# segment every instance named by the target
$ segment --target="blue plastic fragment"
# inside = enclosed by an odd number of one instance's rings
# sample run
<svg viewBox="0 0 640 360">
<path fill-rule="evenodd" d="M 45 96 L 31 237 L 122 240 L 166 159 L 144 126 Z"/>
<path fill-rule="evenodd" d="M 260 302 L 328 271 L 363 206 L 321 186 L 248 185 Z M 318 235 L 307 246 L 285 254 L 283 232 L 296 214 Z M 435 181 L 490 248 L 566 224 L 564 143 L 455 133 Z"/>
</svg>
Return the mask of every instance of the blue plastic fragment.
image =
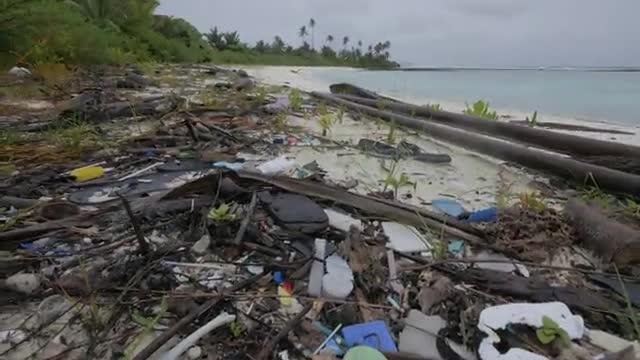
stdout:
<svg viewBox="0 0 640 360">
<path fill-rule="evenodd" d="M 216 168 L 228 169 L 229 170 L 236 171 L 240 170 L 244 167 L 244 163 L 239 162 L 233 163 L 228 162 L 224 161 L 220 161 L 213 164 L 213 167 Z"/>
<path fill-rule="evenodd" d="M 372 347 L 382 352 L 397 352 L 396 346 L 390 334 L 384 321 L 379 320 L 370 322 L 343 327 L 342 332 L 345 343 L 349 348 L 362 345 Z"/>
<path fill-rule="evenodd" d="M 454 200 L 448 199 L 436 199 L 432 201 L 432 206 L 437 210 L 443 213 L 453 217 L 458 218 L 465 213 L 465 210 L 460 203 Z"/>
<path fill-rule="evenodd" d="M 284 282 L 284 276 L 282 272 L 280 271 L 275 271 L 273 274 L 273 279 L 277 286 Z"/>
<path fill-rule="evenodd" d="M 448 247 L 448 252 L 454 255 L 461 253 L 464 247 L 464 241 L 460 240 L 454 240 L 449 242 Z"/>
<path fill-rule="evenodd" d="M 497 217 L 497 209 L 496 207 L 492 207 L 490 208 L 489 208 L 473 212 L 469 215 L 468 220 L 470 222 L 492 222 L 496 221 Z"/>
</svg>

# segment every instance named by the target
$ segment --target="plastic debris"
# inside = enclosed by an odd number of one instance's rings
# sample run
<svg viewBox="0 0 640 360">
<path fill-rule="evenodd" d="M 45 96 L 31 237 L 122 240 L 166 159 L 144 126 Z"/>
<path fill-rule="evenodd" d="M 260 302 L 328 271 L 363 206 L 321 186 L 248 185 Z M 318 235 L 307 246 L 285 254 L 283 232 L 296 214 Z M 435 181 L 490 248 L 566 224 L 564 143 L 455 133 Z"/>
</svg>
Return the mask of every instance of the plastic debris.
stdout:
<svg viewBox="0 0 640 360">
<path fill-rule="evenodd" d="M 439 316 L 428 316 L 417 310 L 412 309 L 404 320 L 405 326 L 403 330 L 400 334 L 398 347 L 400 352 L 405 352 L 411 354 L 419 355 L 426 358 L 433 359 L 442 359 L 436 345 L 437 335 L 440 330 L 446 327 L 447 322 Z"/>
<path fill-rule="evenodd" d="M 8 74 L 11 75 L 18 77 L 31 77 L 32 75 L 31 71 L 29 69 L 22 67 L 15 66 L 8 71 Z"/>
<path fill-rule="evenodd" d="M 431 247 L 429 243 L 415 227 L 409 226 L 394 222 L 383 222 L 382 225 L 385 235 L 389 238 L 389 248 L 402 252 L 421 252 L 430 251 Z"/>
<path fill-rule="evenodd" d="M 262 173 L 266 175 L 278 175 L 286 173 L 295 168 L 296 164 L 295 160 L 288 160 L 285 156 L 281 156 L 263 163 L 257 166 L 257 169 Z"/>
<path fill-rule="evenodd" d="M 34 274 L 26 273 L 19 273 L 11 276 L 5 280 L 5 286 L 9 289 L 26 295 L 30 295 L 36 293 L 40 288 L 40 280 L 38 276 Z"/>
<path fill-rule="evenodd" d="M 365 323 L 347 326 L 342 329 L 342 334 L 347 346 L 351 347 L 363 345 L 366 346 L 371 347 L 383 352 L 397 352 L 396 346 L 384 321 L 379 320 Z"/>
<path fill-rule="evenodd" d="M 88 166 L 79 168 L 70 171 L 70 176 L 72 176 L 76 182 L 84 182 L 96 179 L 104 176 L 106 171 L 103 167 L 99 166 Z"/>
<path fill-rule="evenodd" d="M 454 200 L 448 199 L 436 199 L 432 201 L 432 206 L 440 212 L 456 218 L 461 217 L 465 212 L 465 210 L 460 203 Z"/>
<path fill-rule="evenodd" d="M 329 226 L 345 232 L 348 232 L 353 225 L 357 230 L 363 230 L 362 221 L 355 219 L 349 215 L 337 211 L 332 209 L 325 209 L 324 211 L 328 217 L 329 221 Z"/>
<path fill-rule="evenodd" d="M 310 296 L 320 296 L 322 292 L 323 277 L 325 273 L 323 259 L 325 259 L 326 240 L 322 239 L 315 239 L 314 255 L 315 259 L 312 264 L 308 285 L 308 291 L 307 291 Z"/>
<path fill-rule="evenodd" d="M 518 303 L 494 306 L 483 310 L 480 315 L 478 328 L 488 335 L 481 343 L 478 350 L 481 359 L 486 360 L 499 359 L 503 360 L 516 359 L 538 360 L 547 359 L 547 357 L 529 352 L 529 351 L 517 348 L 511 348 L 506 353 L 498 351 L 493 344 L 500 343 L 500 337 L 495 331 L 506 328 L 510 324 L 522 324 L 531 326 L 537 329 L 543 327 L 543 317 L 547 317 L 554 321 L 571 339 L 581 339 L 585 332 L 584 321 L 581 316 L 572 314 L 568 307 L 564 303 L 556 302 L 548 303 Z"/>
<path fill-rule="evenodd" d="M 386 360 L 387 358 L 379 351 L 371 347 L 367 346 L 358 346 L 350 349 L 345 355 L 343 359 L 346 360 Z"/>
<path fill-rule="evenodd" d="M 497 208 L 493 207 L 485 209 L 476 211 L 469 214 L 467 221 L 474 223 L 475 222 L 492 222 L 496 221 L 497 217 Z"/>
</svg>

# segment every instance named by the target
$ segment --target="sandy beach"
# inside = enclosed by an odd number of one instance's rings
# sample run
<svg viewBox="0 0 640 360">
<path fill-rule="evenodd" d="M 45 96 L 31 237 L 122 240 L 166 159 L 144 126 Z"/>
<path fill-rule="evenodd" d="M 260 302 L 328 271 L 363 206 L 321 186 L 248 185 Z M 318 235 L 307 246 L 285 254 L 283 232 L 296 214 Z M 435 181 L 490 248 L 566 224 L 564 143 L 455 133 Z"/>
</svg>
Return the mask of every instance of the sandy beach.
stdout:
<svg viewBox="0 0 640 360">
<path fill-rule="evenodd" d="M 401 188 L 399 194 L 402 201 L 421 206 L 429 206 L 432 200 L 440 198 L 447 198 L 459 200 L 467 210 L 477 210 L 495 205 L 498 186 L 507 186 L 512 194 L 543 190 L 552 202 L 554 197 L 565 197 L 548 191 L 548 179 L 537 174 L 511 166 L 500 160 L 431 138 L 424 134 L 412 130 L 397 128 L 394 135 L 398 142 L 404 140 L 417 145 L 426 152 L 451 155 L 452 160 L 450 164 L 431 164 L 409 159 L 399 160 L 397 173 L 406 173 L 417 186 Z M 286 156 L 296 161 L 299 166 L 315 161 L 326 171 L 329 179 L 342 183 L 357 179 L 358 185 L 354 190 L 364 194 L 381 190 L 392 161 L 366 154 L 355 147 L 362 138 L 386 142 L 390 130 L 387 122 L 364 119 L 356 120 L 349 116 L 345 116 L 342 122 L 334 125 L 327 137 L 341 146 L 323 148 L 301 144 L 288 147 Z M 248 72 L 260 82 L 275 85 L 284 85 L 307 91 L 328 91 L 329 84 L 323 82 L 314 76 L 314 72 L 327 70 L 320 68 L 304 68 L 284 67 L 261 67 L 247 68 Z M 306 120 L 302 117 L 290 116 L 288 124 L 299 128 L 299 135 L 311 134 L 319 137 L 322 132 L 317 119 Z M 343 68 L 331 68 L 336 71 L 360 71 L 356 69 Z"/>
</svg>

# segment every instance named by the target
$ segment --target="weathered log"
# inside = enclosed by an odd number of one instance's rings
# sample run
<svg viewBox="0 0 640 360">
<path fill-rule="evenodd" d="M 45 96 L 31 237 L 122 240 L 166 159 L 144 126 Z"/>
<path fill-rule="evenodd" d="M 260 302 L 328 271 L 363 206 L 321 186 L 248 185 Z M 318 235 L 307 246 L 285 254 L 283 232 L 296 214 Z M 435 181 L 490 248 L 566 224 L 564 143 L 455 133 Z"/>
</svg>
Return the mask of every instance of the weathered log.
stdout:
<svg viewBox="0 0 640 360">
<path fill-rule="evenodd" d="M 430 108 L 403 103 L 380 100 L 367 99 L 350 95 L 336 95 L 341 99 L 375 107 L 382 101 L 386 110 L 424 118 L 429 121 L 467 130 L 471 130 L 492 136 L 510 140 L 514 140 L 522 143 L 567 154 L 578 157 L 597 156 L 615 156 L 631 158 L 640 158 L 640 147 L 613 142 L 588 138 L 504 122 L 492 121 L 469 115 L 436 110 Z"/>
<path fill-rule="evenodd" d="M 409 117 L 359 104 L 326 93 L 312 92 L 313 96 L 348 108 L 357 111 L 389 121 L 394 121 L 401 125 L 424 131 L 431 136 L 446 141 L 501 159 L 514 162 L 530 168 L 544 171 L 583 185 L 593 178 L 600 187 L 615 192 L 630 194 L 634 196 L 640 195 L 640 176 L 582 162 L 546 152 L 528 148 L 524 146 L 502 141 L 445 125 Z"/>
<path fill-rule="evenodd" d="M 392 102 L 398 102 L 397 100 L 384 96 L 372 91 L 351 84 L 345 83 L 339 83 L 330 85 L 330 91 L 335 94 L 342 94 L 356 96 L 362 98 L 370 99 L 375 100 L 384 100 Z"/>
<path fill-rule="evenodd" d="M 589 205 L 578 199 L 571 199 L 566 203 L 565 210 L 574 227 L 579 238 L 587 248 L 591 249 L 597 254 L 603 257 L 603 261 L 612 262 L 618 265 L 624 265 L 640 263 L 640 232 L 605 216 L 599 208 L 594 205 Z"/>
</svg>

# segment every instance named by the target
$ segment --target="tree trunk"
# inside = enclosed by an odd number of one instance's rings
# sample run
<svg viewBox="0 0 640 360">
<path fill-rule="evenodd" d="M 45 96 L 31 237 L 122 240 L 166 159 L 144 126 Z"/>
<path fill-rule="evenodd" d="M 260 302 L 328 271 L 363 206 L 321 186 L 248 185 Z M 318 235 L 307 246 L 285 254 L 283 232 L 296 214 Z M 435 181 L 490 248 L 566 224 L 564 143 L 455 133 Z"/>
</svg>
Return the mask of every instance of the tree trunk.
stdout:
<svg viewBox="0 0 640 360">
<path fill-rule="evenodd" d="M 519 125 L 484 119 L 478 117 L 444 111 L 434 110 L 430 108 L 403 103 L 386 101 L 382 99 L 377 100 L 347 95 L 336 95 L 342 99 L 369 106 L 376 106 L 382 101 L 386 110 L 427 118 L 421 121 L 429 121 L 467 130 L 471 130 L 485 134 L 509 140 L 514 140 L 526 144 L 567 154 L 577 157 L 604 156 L 632 158 L 640 158 L 640 147 L 607 141 L 598 140 Z"/>
<path fill-rule="evenodd" d="M 378 117 L 388 121 L 393 121 L 404 126 L 424 131 L 431 136 L 483 153 L 505 160 L 514 162 L 530 168 L 541 170 L 573 181 L 580 185 L 586 184 L 593 178 L 597 182 L 598 186 L 615 192 L 625 193 L 635 196 L 640 195 L 640 176 L 634 175 L 611 169 L 582 162 L 515 144 L 502 141 L 451 127 L 380 110 L 345 100 L 330 94 L 313 92 L 313 96 L 348 108 L 372 116 Z"/>
</svg>

